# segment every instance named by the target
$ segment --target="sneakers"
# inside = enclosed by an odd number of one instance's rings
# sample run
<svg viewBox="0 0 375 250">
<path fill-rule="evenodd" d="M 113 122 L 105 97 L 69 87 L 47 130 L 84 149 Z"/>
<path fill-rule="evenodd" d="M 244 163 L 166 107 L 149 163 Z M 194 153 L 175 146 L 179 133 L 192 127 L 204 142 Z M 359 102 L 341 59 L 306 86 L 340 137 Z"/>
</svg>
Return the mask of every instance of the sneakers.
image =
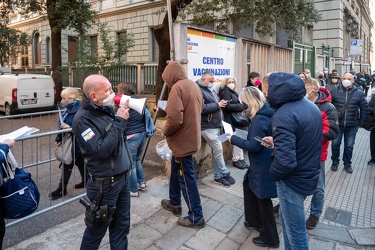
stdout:
<svg viewBox="0 0 375 250">
<path fill-rule="evenodd" d="M 250 166 L 244 161 L 246 160 L 240 160 L 242 163 L 244 167 L 245 168 L 249 168 Z"/>
<path fill-rule="evenodd" d="M 221 177 L 218 179 L 214 179 L 214 183 L 220 184 L 224 186 L 225 187 L 230 187 L 231 185 L 224 177 L 223 175 L 222 177 Z"/>
<path fill-rule="evenodd" d="M 133 197 L 139 197 L 139 192 L 138 191 L 136 192 L 131 192 L 130 190 L 130 196 Z"/>
<path fill-rule="evenodd" d="M 306 228 L 308 229 L 312 229 L 316 228 L 317 225 L 319 221 L 319 217 L 318 217 L 314 215 L 310 214 L 310 215 L 307 221 L 306 222 Z"/>
<path fill-rule="evenodd" d="M 188 227 L 196 228 L 200 228 L 204 227 L 205 223 L 203 216 L 198 222 L 194 223 L 193 223 L 189 220 L 188 216 L 185 217 L 179 217 L 177 221 L 177 224 L 181 226 Z"/>
<path fill-rule="evenodd" d="M 366 163 L 369 165 L 375 165 L 375 160 L 374 162 L 372 159 Z"/>
<path fill-rule="evenodd" d="M 338 169 L 338 163 L 332 163 L 331 168 L 332 171 L 337 171 Z"/>
<path fill-rule="evenodd" d="M 230 175 L 230 172 L 226 173 L 228 174 L 223 174 L 224 179 L 232 185 L 235 183 L 235 179 Z"/>
<path fill-rule="evenodd" d="M 141 191 L 143 191 L 147 189 L 147 185 L 146 182 L 142 182 L 138 184 L 138 189 Z"/>
<path fill-rule="evenodd" d="M 245 169 L 245 167 L 242 161 L 240 160 L 236 161 L 233 161 L 233 166 L 238 168 L 239 169 Z"/>
<path fill-rule="evenodd" d="M 170 200 L 165 199 L 164 198 L 161 202 L 162 207 L 167 210 L 172 212 L 173 215 L 177 216 L 181 216 L 182 210 L 181 206 L 179 205 L 172 205 L 170 202 Z"/>
<path fill-rule="evenodd" d="M 66 189 L 63 189 L 59 187 L 60 188 L 58 188 L 54 191 L 49 194 L 49 198 L 50 196 L 51 200 L 55 200 L 61 198 L 64 194 L 64 196 L 68 194 L 67 193 Z"/>
<path fill-rule="evenodd" d="M 344 170 L 348 173 L 352 173 L 353 171 L 352 167 L 349 165 L 344 165 Z"/>
<path fill-rule="evenodd" d="M 274 206 L 273 209 L 274 214 L 279 214 L 279 212 L 280 204 L 278 204 Z"/>
</svg>

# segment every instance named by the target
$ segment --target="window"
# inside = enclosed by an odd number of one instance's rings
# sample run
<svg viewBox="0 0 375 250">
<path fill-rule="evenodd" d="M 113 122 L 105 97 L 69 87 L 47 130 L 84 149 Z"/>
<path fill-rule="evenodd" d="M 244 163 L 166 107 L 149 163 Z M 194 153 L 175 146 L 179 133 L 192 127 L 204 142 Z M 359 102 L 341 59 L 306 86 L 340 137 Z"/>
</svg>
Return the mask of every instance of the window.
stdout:
<svg viewBox="0 0 375 250">
<path fill-rule="evenodd" d="M 98 40 L 97 36 L 90 36 L 91 53 L 91 56 L 95 58 L 99 57 L 98 56 Z"/>
<path fill-rule="evenodd" d="M 126 62 L 127 60 L 127 54 L 122 52 L 126 49 L 127 45 L 127 32 L 125 31 L 119 31 L 121 32 L 117 32 L 117 55 L 119 56 L 118 59 L 119 62 Z"/>
<path fill-rule="evenodd" d="M 69 36 L 68 39 L 68 62 L 71 63 L 78 61 L 78 38 L 73 36 Z"/>
<path fill-rule="evenodd" d="M 151 39 L 151 44 L 152 46 L 150 56 L 151 56 L 150 61 L 154 62 L 158 62 L 159 58 L 159 47 L 155 38 L 154 31 L 154 29 L 151 29 L 151 33 L 153 33 L 150 35 Z"/>
<path fill-rule="evenodd" d="M 34 65 L 41 65 L 41 40 L 40 35 L 37 31 L 34 35 L 33 42 L 33 53 Z"/>
<path fill-rule="evenodd" d="M 47 36 L 45 45 L 46 47 L 46 64 L 51 64 L 52 59 L 51 54 L 51 40 L 49 36 L 48 38 Z"/>
<path fill-rule="evenodd" d="M 22 68 L 27 68 L 29 66 L 28 63 L 28 48 L 27 46 L 23 46 L 22 48 L 21 46 L 21 54 L 20 52 L 21 60 L 21 64 Z"/>
</svg>

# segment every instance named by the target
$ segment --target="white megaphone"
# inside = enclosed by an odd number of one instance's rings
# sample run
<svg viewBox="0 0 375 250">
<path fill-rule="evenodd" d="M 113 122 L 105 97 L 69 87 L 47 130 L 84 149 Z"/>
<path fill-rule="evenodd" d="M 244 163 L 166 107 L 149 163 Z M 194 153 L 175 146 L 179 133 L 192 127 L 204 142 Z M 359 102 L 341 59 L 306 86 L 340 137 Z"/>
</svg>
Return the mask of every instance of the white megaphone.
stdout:
<svg viewBox="0 0 375 250">
<path fill-rule="evenodd" d="M 135 98 L 131 98 L 131 96 L 125 95 L 116 95 L 114 99 L 114 101 L 115 105 L 120 107 L 123 106 L 127 99 L 128 101 L 129 99 L 129 108 L 130 108 L 136 111 L 142 115 L 144 110 L 145 105 L 147 98 L 139 98 L 141 99 Z"/>
</svg>

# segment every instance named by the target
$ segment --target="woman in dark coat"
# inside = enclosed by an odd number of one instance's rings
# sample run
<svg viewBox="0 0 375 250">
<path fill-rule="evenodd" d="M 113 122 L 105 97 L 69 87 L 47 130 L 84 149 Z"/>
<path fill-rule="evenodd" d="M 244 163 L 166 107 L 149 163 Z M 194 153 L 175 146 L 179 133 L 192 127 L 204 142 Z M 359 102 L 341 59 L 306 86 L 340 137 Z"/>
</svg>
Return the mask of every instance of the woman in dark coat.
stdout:
<svg viewBox="0 0 375 250">
<path fill-rule="evenodd" d="M 74 186 L 76 189 L 80 188 L 84 188 L 85 182 L 88 178 L 85 178 L 84 164 L 84 160 L 81 154 L 79 145 L 76 139 L 75 141 L 74 150 L 74 156 L 75 162 L 71 164 L 64 164 L 60 163 L 60 167 L 62 170 L 62 175 L 57 189 L 49 194 L 49 197 L 53 200 L 60 198 L 67 193 L 67 186 L 72 173 L 72 170 L 75 164 L 78 168 L 81 176 L 82 181 Z M 61 105 L 66 108 L 62 115 L 63 123 L 59 119 L 57 126 L 57 130 L 70 128 L 72 125 L 74 117 L 77 112 L 81 107 L 80 101 L 78 100 L 79 96 L 79 92 L 76 88 L 68 87 L 61 92 Z M 55 139 L 56 145 L 62 142 L 62 134 L 58 134 Z"/>
<path fill-rule="evenodd" d="M 220 85 L 220 92 L 219 90 L 220 99 L 227 100 L 228 102 L 226 106 L 222 108 L 223 114 L 223 120 L 228 123 L 232 125 L 233 131 L 237 128 L 245 130 L 247 129 L 247 126 L 240 126 L 233 124 L 231 117 L 231 113 L 240 113 L 248 107 L 240 101 L 238 94 L 236 91 L 237 87 L 237 82 L 235 78 L 231 76 L 225 77 L 222 81 Z M 244 162 L 243 150 L 237 146 L 233 146 L 233 150 L 232 155 L 233 166 L 234 166 L 240 169 L 244 169 L 249 167 L 245 161 Z"/>
<path fill-rule="evenodd" d="M 248 151 L 249 156 L 250 166 L 244 178 L 243 187 L 244 192 L 245 226 L 252 229 L 254 228 L 261 233 L 258 237 L 253 238 L 253 243 L 258 246 L 265 247 L 279 247 L 279 239 L 273 212 L 273 205 L 271 199 L 277 197 L 276 185 L 269 175 L 269 170 L 272 160 L 271 158 L 272 150 L 261 145 L 262 144 L 253 138 L 257 136 L 262 138 L 271 135 L 270 121 L 274 111 L 266 101 L 264 94 L 257 87 L 247 87 L 240 96 L 241 100 L 250 108 L 247 111 L 251 120 L 248 130 L 247 141 L 235 135 L 231 136 L 228 140 L 233 144 Z"/>
</svg>

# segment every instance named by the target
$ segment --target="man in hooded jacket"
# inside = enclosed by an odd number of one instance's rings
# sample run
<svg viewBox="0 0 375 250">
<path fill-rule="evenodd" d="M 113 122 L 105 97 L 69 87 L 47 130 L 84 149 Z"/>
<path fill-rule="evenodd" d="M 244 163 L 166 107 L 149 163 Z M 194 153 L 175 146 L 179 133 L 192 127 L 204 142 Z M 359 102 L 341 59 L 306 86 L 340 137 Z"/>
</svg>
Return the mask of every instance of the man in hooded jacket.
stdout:
<svg viewBox="0 0 375 250">
<path fill-rule="evenodd" d="M 308 249 L 308 243 L 305 220 L 304 201 L 307 196 L 313 194 L 317 187 L 320 170 L 320 159 L 322 131 L 322 120 L 321 115 L 317 106 L 305 98 L 306 93 L 304 81 L 298 75 L 285 73 L 272 73 L 268 79 L 268 97 L 270 105 L 277 110 L 272 118 L 271 123 L 272 134 L 274 146 L 273 157 L 273 161 L 270 168 L 270 175 L 276 181 L 277 191 L 280 203 L 280 207 L 279 212 L 283 230 L 284 243 L 285 249 L 301 250 Z"/>
<path fill-rule="evenodd" d="M 328 148 L 330 141 L 337 137 L 339 128 L 338 123 L 338 117 L 336 109 L 331 102 L 331 95 L 329 91 L 324 87 L 320 87 L 318 81 L 315 79 L 311 78 L 309 82 L 305 84 L 307 93 L 306 98 L 312 102 L 316 104 L 320 111 L 322 118 L 322 149 L 320 159 L 320 164 L 321 168 L 317 188 L 312 197 L 310 209 L 310 215 L 306 223 L 307 229 L 314 229 L 319 221 L 319 217 L 321 216 L 324 204 L 325 182 L 325 162 L 327 158 L 328 154 Z"/>
<path fill-rule="evenodd" d="M 180 216 L 182 211 L 181 206 L 181 191 L 189 210 L 187 216 L 178 218 L 177 224 L 186 227 L 203 227 L 205 223 L 194 170 L 194 161 L 192 155 L 200 149 L 201 141 L 201 113 L 203 105 L 203 99 L 199 88 L 193 81 L 189 80 L 185 71 L 181 64 L 177 62 L 170 62 L 163 72 L 162 77 L 170 89 L 166 111 L 167 115 L 166 122 L 163 132 L 166 138 L 169 147 L 172 151 L 173 155 L 171 163 L 171 168 L 169 194 L 169 199 L 163 199 L 161 203 L 162 207 L 167 210 L 172 212 L 175 216 Z"/>
</svg>

